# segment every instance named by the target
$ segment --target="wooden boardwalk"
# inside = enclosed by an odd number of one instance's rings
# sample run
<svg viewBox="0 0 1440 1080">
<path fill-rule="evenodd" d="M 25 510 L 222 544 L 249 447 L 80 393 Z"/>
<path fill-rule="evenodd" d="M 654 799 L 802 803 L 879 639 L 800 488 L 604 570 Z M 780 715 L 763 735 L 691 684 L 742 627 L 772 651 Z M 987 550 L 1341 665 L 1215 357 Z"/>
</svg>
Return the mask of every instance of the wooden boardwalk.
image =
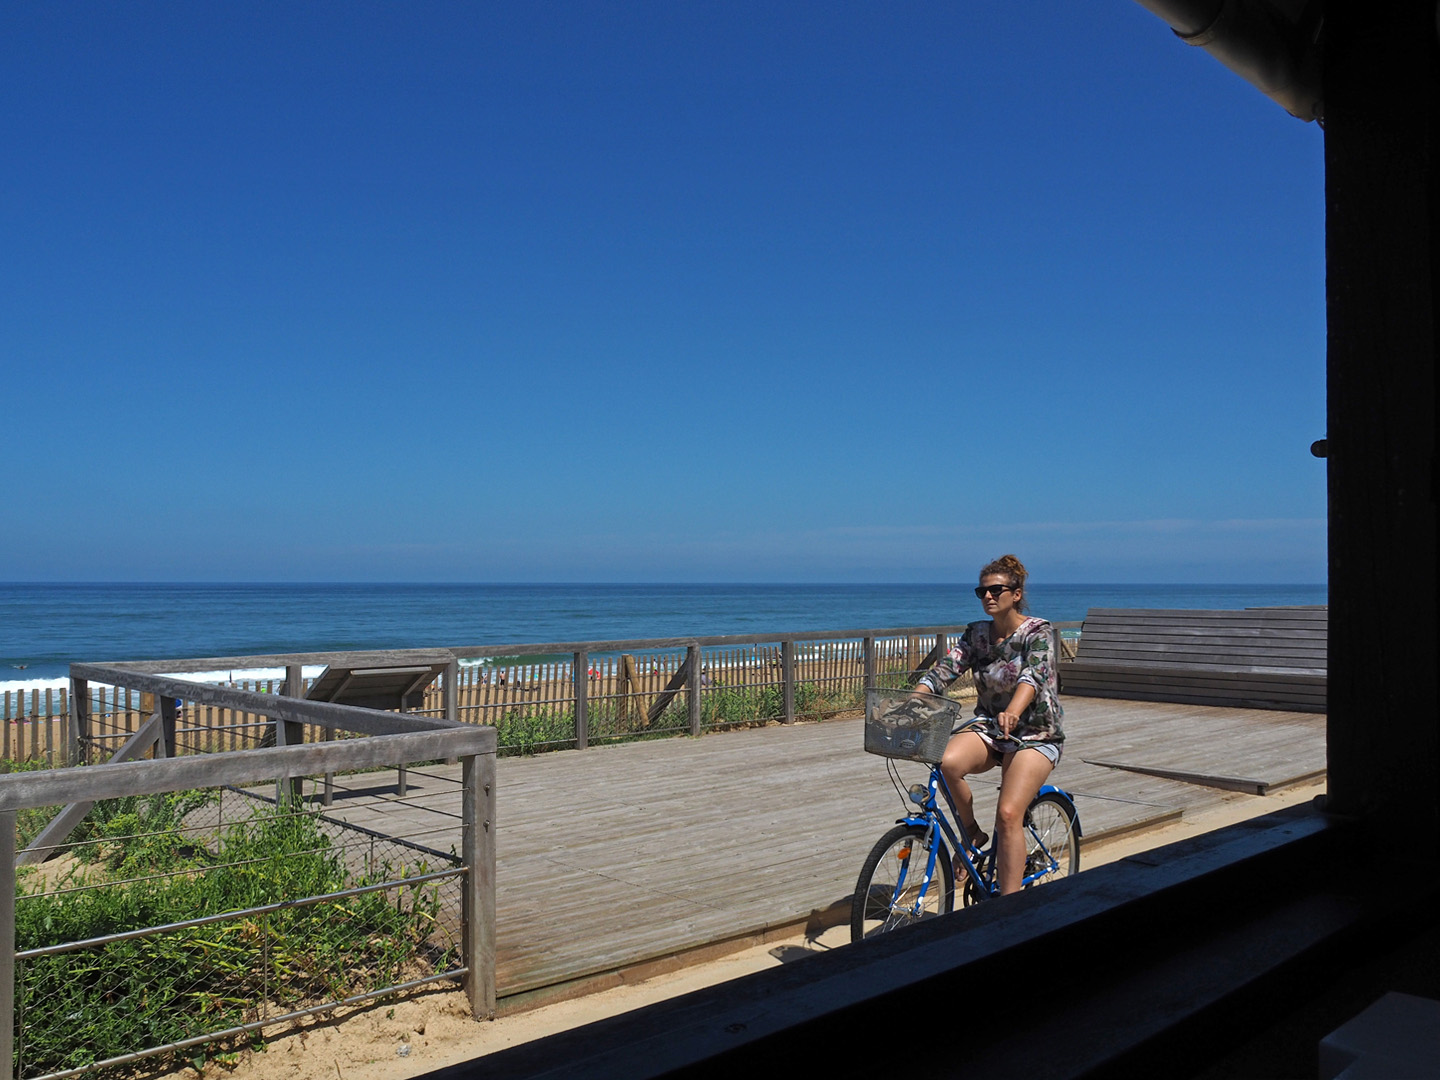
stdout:
<svg viewBox="0 0 1440 1080">
<path fill-rule="evenodd" d="M 661 957 L 814 919 L 831 925 L 845 911 L 865 852 L 903 809 L 882 759 L 863 753 L 859 717 L 687 738 L 672 738 L 498 761 L 497 984 L 502 997 L 601 975 Z M 1068 697 L 1065 703 L 1068 749 L 1052 781 L 1075 794 L 1088 844 L 1215 805 L 1313 776 L 1326 766 L 1323 715 Z M 366 774 L 337 793 L 333 816 L 443 850 L 459 845 L 455 796 L 458 766 L 412 770 L 407 798 L 396 799 L 393 774 Z M 975 783 L 982 824 L 993 812 L 995 784 Z M 900 762 L 905 784 L 924 778 L 924 766 Z"/>
</svg>

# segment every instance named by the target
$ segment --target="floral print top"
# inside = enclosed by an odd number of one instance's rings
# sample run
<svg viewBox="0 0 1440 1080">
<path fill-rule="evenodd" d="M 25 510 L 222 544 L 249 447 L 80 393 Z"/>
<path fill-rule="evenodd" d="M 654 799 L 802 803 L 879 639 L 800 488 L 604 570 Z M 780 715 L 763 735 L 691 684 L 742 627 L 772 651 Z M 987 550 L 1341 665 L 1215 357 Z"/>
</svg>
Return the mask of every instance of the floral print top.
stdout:
<svg viewBox="0 0 1440 1080">
<path fill-rule="evenodd" d="M 1035 689 L 1035 698 L 1022 714 L 1013 734 L 1022 740 L 1063 742 L 1062 722 L 1063 710 L 1059 701 L 1058 680 L 1052 646 L 1052 626 L 1047 620 L 1027 617 L 1010 636 L 994 642 L 994 625 L 989 619 L 969 624 L 956 645 L 920 680 L 938 695 L 968 669 L 972 671 L 978 695 L 975 716 L 993 718 L 1007 707 L 1019 683 L 1027 683 Z M 999 736 L 998 723 L 991 734 Z"/>
</svg>

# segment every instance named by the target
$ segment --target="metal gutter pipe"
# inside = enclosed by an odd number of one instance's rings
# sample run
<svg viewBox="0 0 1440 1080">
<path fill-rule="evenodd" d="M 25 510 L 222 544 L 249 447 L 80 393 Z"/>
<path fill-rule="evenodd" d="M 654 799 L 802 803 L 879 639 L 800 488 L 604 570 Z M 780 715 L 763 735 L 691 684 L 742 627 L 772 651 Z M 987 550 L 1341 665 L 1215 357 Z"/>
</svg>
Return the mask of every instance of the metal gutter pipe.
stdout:
<svg viewBox="0 0 1440 1080">
<path fill-rule="evenodd" d="M 1323 0 L 1135 0 L 1141 5 L 1165 21 L 1182 41 L 1201 48 L 1302 121 L 1323 120 L 1318 40 L 1323 24 Z"/>
</svg>

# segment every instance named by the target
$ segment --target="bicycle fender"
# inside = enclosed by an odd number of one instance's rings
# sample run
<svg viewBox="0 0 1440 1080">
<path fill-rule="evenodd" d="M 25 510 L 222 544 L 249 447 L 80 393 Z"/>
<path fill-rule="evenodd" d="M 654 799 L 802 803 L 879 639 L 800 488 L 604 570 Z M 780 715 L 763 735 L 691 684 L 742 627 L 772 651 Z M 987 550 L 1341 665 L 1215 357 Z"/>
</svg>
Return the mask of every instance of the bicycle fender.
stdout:
<svg viewBox="0 0 1440 1080">
<path fill-rule="evenodd" d="M 1083 837 L 1083 830 L 1078 812 L 1075 807 L 1073 796 L 1068 791 L 1052 785 L 1046 784 L 1039 789 L 1037 796 L 1049 793 L 1057 794 L 1068 802 L 1072 811 L 1075 811 L 1074 818 L 1075 833 L 1077 837 Z"/>
</svg>

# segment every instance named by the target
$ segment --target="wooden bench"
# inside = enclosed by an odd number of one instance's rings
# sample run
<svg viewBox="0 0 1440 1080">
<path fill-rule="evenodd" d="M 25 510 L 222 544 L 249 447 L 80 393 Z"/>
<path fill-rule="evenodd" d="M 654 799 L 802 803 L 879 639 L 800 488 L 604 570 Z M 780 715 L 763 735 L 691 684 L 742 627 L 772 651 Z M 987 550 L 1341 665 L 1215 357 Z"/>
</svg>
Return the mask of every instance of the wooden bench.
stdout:
<svg viewBox="0 0 1440 1080">
<path fill-rule="evenodd" d="M 1321 606 L 1224 610 L 1090 609 L 1084 623 L 1076 659 L 1060 666 L 1062 692 L 1069 695 L 1314 712 L 1326 711 L 1326 648 L 1328 609 Z"/>
</svg>

